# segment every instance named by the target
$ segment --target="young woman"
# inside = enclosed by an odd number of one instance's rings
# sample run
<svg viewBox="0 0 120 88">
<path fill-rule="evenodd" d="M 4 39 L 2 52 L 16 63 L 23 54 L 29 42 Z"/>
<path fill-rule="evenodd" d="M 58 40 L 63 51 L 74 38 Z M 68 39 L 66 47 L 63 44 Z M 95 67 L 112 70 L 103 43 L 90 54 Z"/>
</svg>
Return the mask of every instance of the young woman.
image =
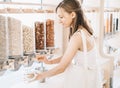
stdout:
<svg viewBox="0 0 120 88">
<path fill-rule="evenodd" d="M 59 85 L 58 88 L 96 88 L 96 76 L 95 71 L 90 73 L 90 72 L 84 70 L 85 65 L 88 66 L 96 65 L 95 64 L 95 50 L 93 40 L 93 36 L 92 38 L 93 32 L 90 26 L 89 26 L 82 9 L 81 5 L 78 0 L 62 0 L 64 1 L 60 2 L 56 9 L 56 13 L 57 13 L 59 18 L 59 22 L 66 28 L 68 29 L 68 27 L 70 32 L 69 37 L 69 42 L 66 50 L 63 56 L 58 58 L 49 60 L 44 56 L 37 56 L 36 60 L 41 61 L 47 64 L 54 64 L 58 63 L 58 65 L 50 70 L 36 75 L 36 80 L 44 79 L 45 78 L 54 76 L 61 73 L 64 73 L 65 76 L 63 80 L 63 83 L 60 84 L 57 82 L 54 84 L 52 88 L 57 88 L 55 85 Z M 74 63 L 72 63 L 72 60 L 74 60 Z M 87 61 L 85 57 L 89 58 L 87 59 Z M 48 88 L 50 87 L 46 87 L 44 88 Z M 55 84 L 57 83 L 59 84 Z"/>
</svg>

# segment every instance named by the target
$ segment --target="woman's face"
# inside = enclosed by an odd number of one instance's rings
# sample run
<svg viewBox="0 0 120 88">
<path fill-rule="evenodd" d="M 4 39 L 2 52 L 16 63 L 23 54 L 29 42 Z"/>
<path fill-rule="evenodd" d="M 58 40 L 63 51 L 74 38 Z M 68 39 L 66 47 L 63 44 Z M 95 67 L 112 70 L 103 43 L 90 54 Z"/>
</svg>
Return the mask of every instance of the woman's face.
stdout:
<svg viewBox="0 0 120 88">
<path fill-rule="evenodd" d="M 67 13 L 63 8 L 59 8 L 58 7 L 57 12 L 59 18 L 59 22 L 66 28 L 72 26 L 73 18 L 72 13 Z"/>
</svg>

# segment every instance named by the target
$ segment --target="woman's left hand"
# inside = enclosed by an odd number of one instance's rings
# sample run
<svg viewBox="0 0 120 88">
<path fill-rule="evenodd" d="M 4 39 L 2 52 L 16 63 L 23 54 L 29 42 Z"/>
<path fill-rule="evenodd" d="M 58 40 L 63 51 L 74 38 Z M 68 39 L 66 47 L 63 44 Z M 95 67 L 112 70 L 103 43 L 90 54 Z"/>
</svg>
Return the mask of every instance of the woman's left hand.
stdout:
<svg viewBox="0 0 120 88">
<path fill-rule="evenodd" d="M 36 77 L 35 80 L 42 80 L 43 78 L 43 77 L 42 73 L 36 73 Z"/>
<path fill-rule="evenodd" d="M 24 80 L 29 83 L 35 81 L 44 79 L 43 78 L 43 77 L 41 73 L 32 73 L 30 74 L 26 74 Z"/>
</svg>

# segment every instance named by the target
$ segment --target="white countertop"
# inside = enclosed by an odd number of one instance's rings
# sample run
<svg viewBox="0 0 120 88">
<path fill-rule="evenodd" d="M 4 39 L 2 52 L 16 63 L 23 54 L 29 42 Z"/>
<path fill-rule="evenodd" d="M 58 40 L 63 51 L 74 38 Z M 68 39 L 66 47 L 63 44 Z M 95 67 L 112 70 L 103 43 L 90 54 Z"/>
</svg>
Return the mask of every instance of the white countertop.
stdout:
<svg viewBox="0 0 120 88">
<path fill-rule="evenodd" d="M 61 83 L 62 81 L 62 77 L 63 79 L 62 74 L 52 77 L 48 79 L 47 79 L 45 83 L 41 83 L 38 81 L 36 81 L 29 83 L 24 82 L 24 78 L 23 80 L 24 76 L 24 69 L 23 71 L 24 67 L 22 65 L 21 68 L 17 71 L 11 71 L 7 70 L 4 74 L 5 75 L 0 76 L 0 87 L 3 88 L 43 88 L 44 85 L 44 88 L 46 88 L 48 85 L 49 87 L 50 88 L 51 85 L 51 88 L 52 88 L 53 84 L 54 86 L 58 86 L 60 85 L 55 85 L 56 83 L 55 84 L 56 80 L 58 80 L 56 81 Z"/>
<path fill-rule="evenodd" d="M 22 65 L 18 71 L 11 71 L 7 70 L 4 74 L 5 75 L 0 76 L 0 87 L 3 88 L 43 88 L 44 85 L 44 88 L 53 88 L 54 85 L 54 88 L 62 88 L 61 85 L 61 83 L 63 83 L 62 79 L 63 80 L 64 79 L 64 75 L 62 74 L 52 77 L 48 79 L 47 78 L 45 83 L 40 83 L 39 81 L 35 81 L 30 83 L 25 83 L 23 77 L 24 79 L 24 68 Z M 106 60 L 100 60 L 100 62 L 98 63 L 102 64 L 106 62 Z M 47 67 L 48 69 L 54 67 L 52 66 L 56 66 L 54 65 L 50 66 L 50 65 Z M 35 64 L 31 65 L 34 66 L 35 66 Z M 38 65 L 37 63 L 36 67 Z"/>
</svg>

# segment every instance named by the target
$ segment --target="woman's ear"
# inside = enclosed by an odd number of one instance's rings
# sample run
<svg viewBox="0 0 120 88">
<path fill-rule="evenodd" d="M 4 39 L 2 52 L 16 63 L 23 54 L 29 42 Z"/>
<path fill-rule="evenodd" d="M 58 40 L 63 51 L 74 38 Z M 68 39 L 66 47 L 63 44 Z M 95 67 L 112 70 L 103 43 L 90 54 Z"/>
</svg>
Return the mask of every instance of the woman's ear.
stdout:
<svg viewBox="0 0 120 88">
<path fill-rule="evenodd" d="M 75 18 L 76 17 L 76 13 L 74 12 L 71 13 L 72 18 Z"/>
</svg>

